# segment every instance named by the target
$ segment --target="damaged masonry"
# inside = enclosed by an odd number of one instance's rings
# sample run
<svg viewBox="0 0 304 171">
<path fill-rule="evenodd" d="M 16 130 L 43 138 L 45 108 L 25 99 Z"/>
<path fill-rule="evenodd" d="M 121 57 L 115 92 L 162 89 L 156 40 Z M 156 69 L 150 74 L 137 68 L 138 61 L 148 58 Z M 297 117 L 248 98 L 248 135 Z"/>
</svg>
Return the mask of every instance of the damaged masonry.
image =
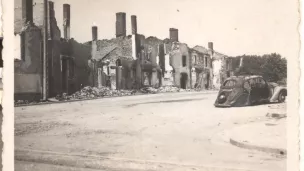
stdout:
<svg viewBox="0 0 304 171">
<path fill-rule="evenodd" d="M 31 170 L 35 171 L 46 170 L 105 170 L 140 171 L 147 170 L 164 171 L 201 170 L 228 171 L 241 170 L 269 170 L 282 171 L 286 170 L 286 158 L 292 153 L 287 149 L 286 138 L 287 104 L 294 100 L 286 95 L 292 94 L 291 90 L 287 91 L 287 60 L 278 53 L 259 55 L 260 53 L 276 51 L 270 48 L 280 48 L 277 40 L 288 40 L 291 35 L 275 34 L 275 38 L 261 35 L 262 30 L 273 32 L 269 27 L 273 23 L 259 25 L 249 20 L 244 21 L 239 18 L 248 19 L 246 15 L 254 16 L 261 21 L 268 22 L 272 14 L 264 4 L 260 5 L 259 16 L 255 15 L 257 10 L 246 3 L 220 5 L 211 0 L 193 1 L 134 1 L 116 0 L 114 4 L 99 0 L 84 1 L 80 0 L 15 0 L 15 23 L 14 100 L 14 162 L 16 171 Z M 220 48 L 234 55 L 245 53 L 244 55 L 230 56 L 220 53 Z M 261 37 L 265 38 L 265 45 L 258 41 Z M 272 2 L 266 2 L 274 5 L 280 2 Z M 233 29 L 239 24 L 237 30 Z"/>
<path fill-rule="evenodd" d="M 208 49 L 202 46 L 196 46 L 191 48 L 185 43 L 180 42 L 178 37 L 179 31 L 175 28 L 169 28 L 169 38 L 162 40 L 152 36 L 148 37 L 137 32 L 137 16 L 133 15 L 131 17 L 132 35 L 126 35 L 126 13 L 122 12 L 116 13 L 116 33 L 115 37 L 109 40 L 104 39 L 100 40 L 98 36 L 98 26 L 91 26 L 92 40 L 85 43 L 80 43 L 70 37 L 71 23 L 72 19 L 70 14 L 73 9 L 69 4 L 63 4 L 63 38 L 56 20 L 54 6 L 54 2 L 50 1 L 41 2 L 30 0 L 21 0 L 16 3 L 15 8 L 15 100 L 36 101 L 45 100 L 49 98 L 56 97 L 67 96 L 79 93 L 82 88 L 89 87 L 111 90 L 139 90 L 146 87 L 157 89 L 164 87 L 169 90 L 171 86 L 180 89 L 204 90 L 219 89 L 224 79 L 234 74 L 233 71 L 239 66 L 231 66 L 234 59 L 215 51 L 212 41 L 208 43 Z"/>
</svg>

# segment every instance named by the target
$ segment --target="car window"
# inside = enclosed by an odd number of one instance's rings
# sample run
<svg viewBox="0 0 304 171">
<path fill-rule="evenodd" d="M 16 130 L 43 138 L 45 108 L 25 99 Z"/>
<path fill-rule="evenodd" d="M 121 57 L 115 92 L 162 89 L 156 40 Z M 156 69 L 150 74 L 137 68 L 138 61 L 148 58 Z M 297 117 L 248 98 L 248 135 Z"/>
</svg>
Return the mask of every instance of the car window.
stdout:
<svg viewBox="0 0 304 171">
<path fill-rule="evenodd" d="M 256 82 L 254 78 L 253 80 L 252 78 L 248 80 L 249 83 L 251 87 L 255 87 Z"/>
<path fill-rule="evenodd" d="M 266 83 L 264 79 L 262 78 L 260 78 L 260 81 L 261 87 L 266 87 Z"/>
<path fill-rule="evenodd" d="M 227 80 L 223 85 L 223 86 L 228 87 L 232 87 L 236 85 L 236 81 L 234 80 Z"/>
<path fill-rule="evenodd" d="M 250 90 L 251 88 L 249 81 L 247 81 L 244 83 L 244 87 L 246 90 Z"/>
<path fill-rule="evenodd" d="M 265 83 L 264 79 L 260 78 L 256 78 L 256 84 L 258 88 L 262 88 L 266 87 L 266 81 Z"/>
</svg>

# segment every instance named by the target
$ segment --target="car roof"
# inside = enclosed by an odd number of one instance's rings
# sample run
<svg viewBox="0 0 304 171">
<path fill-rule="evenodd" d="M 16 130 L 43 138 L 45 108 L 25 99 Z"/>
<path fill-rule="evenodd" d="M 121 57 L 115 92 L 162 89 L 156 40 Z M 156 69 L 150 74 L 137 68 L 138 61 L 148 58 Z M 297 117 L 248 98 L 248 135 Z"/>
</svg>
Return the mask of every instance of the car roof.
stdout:
<svg viewBox="0 0 304 171">
<path fill-rule="evenodd" d="M 236 80 L 246 80 L 254 78 L 262 78 L 262 76 L 256 75 L 244 75 L 240 76 L 232 76 L 227 79 Z"/>
<path fill-rule="evenodd" d="M 264 78 L 262 76 L 256 75 L 242 75 L 240 76 L 232 76 L 226 79 L 225 81 L 231 80 L 238 81 L 236 82 L 241 83 L 250 79 L 257 78 Z"/>
</svg>

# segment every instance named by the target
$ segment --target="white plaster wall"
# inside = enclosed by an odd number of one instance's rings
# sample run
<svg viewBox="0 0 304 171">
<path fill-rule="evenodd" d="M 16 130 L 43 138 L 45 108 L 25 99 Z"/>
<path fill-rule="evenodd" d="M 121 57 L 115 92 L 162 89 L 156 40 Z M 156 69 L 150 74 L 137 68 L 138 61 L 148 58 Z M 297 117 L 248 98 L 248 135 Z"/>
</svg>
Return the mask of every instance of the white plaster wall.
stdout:
<svg viewBox="0 0 304 171">
<path fill-rule="evenodd" d="M 171 55 L 167 54 L 165 56 L 165 67 L 166 71 L 164 75 L 164 85 L 171 86 L 172 86 L 174 81 L 173 76 L 173 69 L 171 65 L 170 64 L 170 56 Z"/>
<path fill-rule="evenodd" d="M 173 69 L 171 65 L 170 64 L 170 56 L 171 55 L 167 54 L 165 56 L 165 67 L 166 71 L 172 71 Z"/>
<path fill-rule="evenodd" d="M 132 34 L 132 56 L 135 61 L 136 59 L 136 35 Z"/>
<path fill-rule="evenodd" d="M 222 66 L 222 60 L 215 60 L 211 63 L 213 63 L 213 81 L 212 79 L 214 87 L 218 89 L 218 87 L 219 89 L 221 84 L 220 81 L 220 74 Z"/>
</svg>

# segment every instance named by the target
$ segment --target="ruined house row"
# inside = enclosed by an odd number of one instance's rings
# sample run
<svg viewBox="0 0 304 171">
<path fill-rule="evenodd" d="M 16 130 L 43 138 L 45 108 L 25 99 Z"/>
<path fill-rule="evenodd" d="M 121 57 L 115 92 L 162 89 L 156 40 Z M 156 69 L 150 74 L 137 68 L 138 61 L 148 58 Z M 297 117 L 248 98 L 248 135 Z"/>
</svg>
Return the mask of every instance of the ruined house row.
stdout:
<svg viewBox="0 0 304 171">
<path fill-rule="evenodd" d="M 48 97 L 53 97 L 59 94 L 66 93 L 70 94 L 80 89 L 85 86 L 108 86 L 114 89 L 127 89 L 140 88 L 144 86 L 150 86 L 157 87 L 167 85 L 177 86 L 183 88 L 193 88 L 204 89 L 219 88 L 222 80 L 233 73 L 232 59 L 213 50 L 213 42 L 208 42 L 208 49 L 201 46 L 190 48 L 184 43 L 179 42 L 178 37 L 178 29 L 172 28 L 169 29 L 169 38 L 164 40 L 153 37 L 146 38 L 144 35 L 137 33 L 137 16 L 131 15 L 132 35 L 126 35 L 126 14 L 122 12 L 116 13 L 116 37 L 110 40 L 98 40 L 98 28 L 92 25 L 92 40 L 83 44 L 76 41 L 70 37 L 70 13 L 71 7 L 67 4 L 63 4 L 63 39 L 55 17 L 54 3 L 48 0 L 47 16 L 48 27 L 47 32 L 48 38 L 46 52 L 43 48 L 43 7 L 43 3 L 35 3 L 31 0 L 15 0 L 15 5 L 20 4 L 15 7 L 15 100 L 19 99 L 32 100 L 41 99 L 42 93 L 43 80 L 46 80 Z M 45 79 L 42 74 L 43 68 L 42 55 L 47 52 L 47 75 Z M 35 12 L 35 18 L 32 17 Z"/>
</svg>

